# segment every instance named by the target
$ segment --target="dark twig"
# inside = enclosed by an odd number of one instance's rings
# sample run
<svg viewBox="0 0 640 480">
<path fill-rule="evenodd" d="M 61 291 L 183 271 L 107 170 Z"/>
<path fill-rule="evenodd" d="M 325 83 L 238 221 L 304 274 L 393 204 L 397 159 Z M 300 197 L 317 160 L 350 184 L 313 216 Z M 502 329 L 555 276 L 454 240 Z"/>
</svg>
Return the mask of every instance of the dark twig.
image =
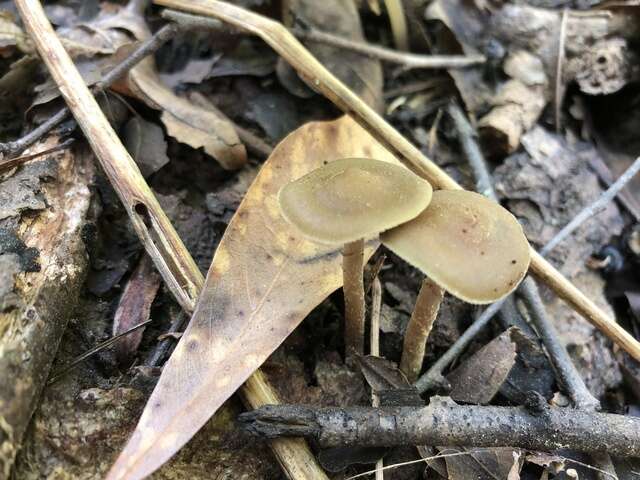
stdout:
<svg viewBox="0 0 640 480">
<path fill-rule="evenodd" d="M 460 55 L 426 55 L 401 52 L 363 42 L 356 41 L 305 26 L 291 29 L 292 34 L 301 39 L 321 43 L 353 51 L 360 54 L 392 63 L 400 64 L 407 69 L 420 68 L 463 68 L 483 63 L 487 60 L 481 55 L 464 56 Z M 217 20 L 201 16 L 192 15 L 168 9 L 162 13 L 163 18 L 179 23 L 211 29 L 222 29 L 222 24 Z"/>
<path fill-rule="evenodd" d="M 614 182 L 613 174 L 608 166 L 604 161 L 601 156 L 596 155 L 589 158 L 589 165 L 599 178 L 600 182 L 608 188 L 612 186 Z M 640 204 L 632 194 L 628 190 L 624 190 L 619 193 L 617 199 L 623 208 L 625 208 L 629 214 L 631 214 L 636 222 L 640 222 Z"/>
<path fill-rule="evenodd" d="M 172 339 L 172 335 L 180 332 L 184 326 L 188 317 L 187 316 L 184 311 L 180 311 L 173 320 L 169 329 L 166 333 L 169 334 L 159 341 L 149 356 L 145 364 L 152 367 L 159 366 L 163 358 L 166 357 L 170 349 L 175 343 L 174 339 Z"/>
<path fill-rule="evenodd" d="M 109 87 L 138 63 L 149 55 L 157 50 L 167 41 L 174 36 L 180 31 L 180 27 L 176 23 L 172 23 L 164 26 L 154 34 L 151 38 L 144 42 L 124 60 L 110 71 L 96 84 L 91 88 L 94 94 L 100 93 Z M 52 130 L 70 116 L 69 108 L 65 106 L 52 116 L 36 128 L 19 139 L 5 143 L 0 143 L 0 154 L 10 157 L 19 153 L 33 144 Z"/>
<path fill-rule="evenodd" d="M 12 158 L 2 159 L 0 156 L 0 172 L 13 168 L 45 155 L 49 155 L 56 152 L 67 149 L 74 141 L 74 138 L 68 138 L 56 146 L 37 152 L 30 154 Z"/>
<path fill-rule="evenodd" d="M 71 370 L 91 356 L 107 348 L 128 335 L 144 327 L 153 321 L 150 319 L 133 327 L 122 333 L 112 337 L 98 344 L 82 354 L 78 356 L 68 364 L 62 367 L 59 371 L 54 373 L 48 380 L 48 384 L 54 383 Z"/>
<path fill-rule="evenodd" d="M 322 408 L 293 405 L 268 406 L 240 415 L 239 420 L 247 430 L 257 435 L 273 438 L 284 436 L 302 436 L 316 438 L 322 446 L 357 445 L 361 446 L 440 445 L 475 447 L 512 447 L 548 451 L 568 449 L 592 453 L 605 451 L 615 456 L 640 456 L 640 417 L 592 412 L 584 410 L 550 407 L 542 400 L 532 403 L 531 408 L 458 405 L 450 400 L 434 397 L 428 407 L 373 407 Z"/>
<path fill-rule="evenodd" d="M 565 347 L 560 343 L 557 331 L 548 316 L 535 282 L 531 277 L 526 277 L 519 290 L 527 305 L 536 330 L 544 345 L 555 369 L 558 377 L 576 408 L 594 410 L 600 407 L 599 401 L 590 393 L 570 357 Z"/>
<path fill-rule="evenodd" d="M 600 403 L 589 391 L 565 348 L 559 340 L 559 336 L 547 313 L 536 283 L 531 277 L 527 277 L 516 291 L 523 297 L 528 306 L 532 322 L 546 349 L 557 376 L 576 408 L 588 411 L 593 411 L 600 408 Z M 461 136 L 461 142 L 474 172 L 479 190 L 494 200 L 498 200 L 488 168 L 483 156 L 474 139 L 474 131 L 459 107 L 453 104 L 449 110 Z M 541 249 L 541 255 L 547 254 L 585 221 L 604 209 L 608 202 L 612 201 L 624 186 L 637 172 L 640 167 L 640 158 L 605 192 L 593 203 L 585 208 Z M 615 474 L 609 457 L 606 453 L 598 452 L 598 457 L 594 459 L 599 465 Z"/>
</svg>

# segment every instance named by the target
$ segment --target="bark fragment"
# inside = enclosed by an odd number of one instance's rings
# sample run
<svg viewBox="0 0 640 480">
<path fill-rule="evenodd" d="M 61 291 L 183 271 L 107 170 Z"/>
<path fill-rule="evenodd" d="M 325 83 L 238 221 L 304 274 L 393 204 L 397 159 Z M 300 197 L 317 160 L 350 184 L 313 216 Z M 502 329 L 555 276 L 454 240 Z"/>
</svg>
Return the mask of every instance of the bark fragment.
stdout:
<svg viewBox="0 0 640 480">
<path fill-rule="evenodd" d="M 5 293 L 0 300 L 0 378 L 12 380 L 0 382 L 0 477 L 7 477 L 41 390 L 44 385 L 61 337 L 79 294 L 87 265 L 87 256 L 82 238 L 84 221 L 88 213 L 91 195 L 88 186 L 94 174 L 89 155 L 85 152 L 73 153 L 69 150 L 53 154 L 48 158 L 22 167 L 15 176 L 0 184 L 0 196 L 15 194 L 16 188 L 23 189 L 24 197 L 32 199 L 18 206 L 2 223 L 5 230 L 4 240 L 14 234 L 13 243 L 4 241 L 0 247 L 0 259 L 13 268 L 13 275 L 5 275 L 1 290 Z M 35 147 L 36 151 L 51 147 L 57 140 L 50 139 L 42 145 Z M 11 179 L 16 177 L 31 180 L 19 186 Z M 25 265 L 25 254 L 32 257 Z"/>
</svg>

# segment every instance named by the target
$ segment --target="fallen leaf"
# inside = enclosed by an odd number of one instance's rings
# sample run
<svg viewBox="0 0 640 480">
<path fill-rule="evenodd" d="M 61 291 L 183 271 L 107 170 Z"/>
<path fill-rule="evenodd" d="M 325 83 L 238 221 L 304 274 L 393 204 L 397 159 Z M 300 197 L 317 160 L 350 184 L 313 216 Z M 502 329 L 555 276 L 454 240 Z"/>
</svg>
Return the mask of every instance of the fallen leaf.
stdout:
<svg viewBox="0 0 640 480">
<path fill-rule="evenodd" d="M 467 455 L 445 457 L 445 460 L 449 479 L 462 480 L 489 480 L 506 479 L 511 480 L 510 474 L 513 468 L 514 462 L 514 455 L 520 452 L 509 448 L 498 448 L 482 450 L 478 450 L 454 447 L 437 447 L 441 454 L 461 452 L 467 452 Z"/>
<path fill-rule="evenodd" d="M 206 78 L 211 78 L 227 76 L 238 76 L 245 75 L 263 77 L 274 72 L 276 63 L 278 56 L 274 53 L 272 49 L 264 48 L 262 44 L 257 44 L 249 38 L 243 38 L 239 42 L 235 49 L 227 54 L 222 55 L 213 66 Z"/>
<path fill-rule="evenodd" d="M 399 164 L 384 148 L 350 118 L 345 116 L 333 122 L 315 122 L 304 125 L 285 138 L 277 147 L 264 165 L 232 219 L 216 252 L 194 314 L 186 331 L 168 362 L 131 438 L 107 477 L 111 480 L 121 479 L 134 480 L 148 475 L 165 462 L 191 438 L 219 408 L 287 337 L 314 307 L 342 284 L 340 248 L 319 245 L 303 238 L 298 231 L 281 217 L 277 202 L 277 193 L 281 187 L 329 161 L 344 157 L 370 157 Z M 367 255 L 371 255 L 377 242 L 368 242 Z"/>
<path fill-rule="evenodd" d="M 114 318 L 112 333 L 116 336 L 148 320 L 152 303 L 156 296 L 160 283 L 160 277 L 155 269 L 149 256 L 143 255 L 128 281 L 120 299 Z M 115 346 L 115 353 L 119 363 L 123 365 L 129 363 L 135 354 L 142 339 L 144 328 L 140 328 L 119 340 Z"/>
<path fill-rule="evenodd" d="M 537 337 L 528 337 L 519 327 L 508 329 L 511 333 L 511 340 L 515 343 L 517 354 L 515 363 L 511 369 L 507 378 L 500 388 L 500 394 L 513 403 L 522 404 L 530 391 L 535 391 L 547 399 L 551 398 L 556 390 L 555 379 L 555 374 L 549 361 L 539 344 Z"/>
<path fill-rule="evenodd" d="M 169 88 L 163 84 L 157 72 L 152 58 L 147 58 L 129 72 L 129 87 L 134 95 L 142 100 L 152 108 L 162 111 L 161 119 L 167 129 L 167 133 L 181 142 L 189 145 L 194 148 L 203 148 L 205 152 L 217 160 L 224 169 L 236 169 L 241 167 L 247 162 L 247 156 L 245 148 L 240 141 L 230 121 L 220 113 L 196 105 L 184 98 L 178 96 Z"/>
<path fill-rule="evenodd" d="M 145 3 L 141 0 L 132 0 L 125 6 L 106 2 L 101 4 L 100 12 L 95 18 L 88 22 L 78 23 L 72 26 L 59 28 L 56 33 L 61 36 L 65 47 L 72 57 L 81 55 L 87 57 L 100 54 L 114 54 L 118 48 L 135 40 L 146 40 L 151 34 L 143 14 Z"/>
<path fill-rule="evenodd" d="M 145 178 L 156 172 L 169 162 L 167 154 L 167 144 L 165 140 L 163 130 L 156 124 L 135 116 L 130 119 L 124 127 L 123 138 L 123 143 L 137 164 Z"/>
<path fill-rule="evenodd" d="M 446 377 L 452 388 L 450 394 L 451 398 L 457 402 L 462 402 L 482 405 L 488 404 L 499 390 L 515 363 L 516 355 L 516 345 L 511 338 L 511 331 L 507 330 L 494 339 L 465 361 Z"/>
<path fill-rule="evenodd" d="M 9 12 L 0 10 L 0 57 L 9 56 L 13 54 L 14 49 L 16 49 L 23 53 L 29 53 L 32 51 L 32 47 L 29 38 L 18 25 L 16 25 L 14 18 Z"/>
</svg>

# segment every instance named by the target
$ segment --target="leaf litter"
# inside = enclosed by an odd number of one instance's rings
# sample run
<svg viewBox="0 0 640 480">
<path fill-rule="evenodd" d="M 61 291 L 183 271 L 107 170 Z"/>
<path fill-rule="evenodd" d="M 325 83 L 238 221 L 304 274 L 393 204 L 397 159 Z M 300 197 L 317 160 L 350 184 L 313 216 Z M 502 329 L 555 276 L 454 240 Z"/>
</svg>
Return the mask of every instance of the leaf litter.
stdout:
<svg viewBox="0 0 640 480">
<path fill-rule="evenodd" d="M 243 174 L 252 179 L 259 161 L 247 154 L 233 124 L 240 124 L 276 140 L 310 118 L 327 116 L 327 108 L 308 114 L 321 99 L 300 101 L 291 94 L 304 92 L 304 85 L 290 86 L 283 63 L 275 75 L 276 57 L 251 38 L 241 38 L 237 48 L 220 54 L 214 44 L 209 59 L 196 58 L 171 76 L 148 62 L 132 72 L 119 91 L 134 96 L 125 100 L 138 113 L 121 124 L 121 133 L 147 177 L 174 212 L 173 218 L 202 268 L 206 268 L 211 249 L 220 242 L 210 275 L 219 280 L 187 332 L 158 385 L 163 414 L 143 417 L 142 422 L 160 430 L 174 410 L 186 419 L 191 432 L 159 455 L 177 449 L 275 348 L 292 333 L 266 364 L 269 379 L 292 399 L 318 404 L 357 401 L 359 389 L 346 387 L 353 374 L 340 359 L 339 294 L 323 299 L 340 285 L 338 254 L 301 241 L 296 249 L 289 247 L 285 227 L 276 222 L 271 198 L 277 186 L 318 163 L 314 152 L 310 165 L 300 164 L 310 151 L 326 149 L 328 141 L 314 142 L 327 125 L 336 125 L 345 145 L 367 138 L 348 120 L 302 126 L 289 160 L 268 160 L 239 208 L 247 182 L 234 183 L 235 174 L 225 171 L 244 165 Z M 433 51 L 487 52 L 492 30 L 504 50 L 493 66 L 449 71 L 470 114 L 476 117 L 484 149 L 494 157 L 500 193 L 525 226 L 531 240 L 541 244 L 579 208 L 602 191 L 601 178 L 586 167 L 597 155 L 618 174 L 622 171 L 610 146 L 632 145 L 620 140 L 625 130 L 634 131 L 634 120 L 616 103 L 616 123 L 625 126 L 613 135 L 603 105 L 612 98 L 622 103 L 635 96 L 625 87 L 634 80 L 632 35 L 612 19 L 593 10 L 570 15 L 561 83 L 570 87 L 562 111 L 564 133 L 551 134 L 554 122 L 544 109 L 554 101 L 556 46 L 561 10 L 512 4 L 491 10 L 482 4 L 431 2 L 441 10 L 429 18 L 439 18 L 449 30 L 448 40 L 426 28 Z M 145 400 L 138 386 L 148 393 L 159 373 L 141 367 L 131 388 L 117 384 L 113 356 L 108 351 L 45 395 L 24 452 L 79 477 L 102 476 L 132 429 Z M 500 336 L 503 327 L 495 326 L 480 336 L 449 372 L 455 398 L 462 390 L 469 402 L 486 387 L 492 395 L 491 403 L 521 403 L 523 389 L 531 387 L 547 398 L 560 387 L 551 382 L 536 339 L 511 331 L 509 339 Z M 167 479 L 175 472 L 192 472 L 193 479 L 226 472 L 219 466 L 229 462 L 229 471 L 255 478 L 274 478 L 279 470 L 264 447 L 247 447 L 228 422 L 240 409 L 231 399 L 159 476 Z M 588 270 L 584 261 L 629 227 L 628 217 L 613 205 L 597 220 L 585 226 L 553 259 L 603 306 L 608 307 L 602 288 L 619 280 L 624 287 L 610 297 L 622 321 L 635 312 L 638 280 L 631 264 L 614 273 Z M 93 83 L 118 61 L 118 48 L 130 48 L 149 35 L 147 21 L 135 4 L 127 8 L 105 3 L 95 19 L 70 16 L 59 32 L 69 32 L 67 47 L 76 55 L 83 55 Z M 638 373 L 588 325 L 544 293 L 572 355 L 594 393 L 616 392 L 616 401 L 631 406 L 637 401 Z M 429 147 L 436 159 L 462 183 L 470 184 L 463 162 L 448 138 L 446 115 L 434 122 L 442 100 L 456 91 L 447 80 L 427 95 L 410 92 L 418 73 L 385 70 L 385 79 L 395 91 L 408 91 L 389 117 L 409 136 Z M 449 459 L 428 474 L 462 478 L 517 478 L 521 469 L 563 470 L 564 457 L 527 453 L 515 458 L 511 449 L 501 452 L 461 452 L 468 460 Z M 130 236 L 120 241 L 107 240 L 114 255 L 105 260 L 105 247 L 90 253 L 111 277 L 91 292 L 105 304 L 86 318 L 92 332 L 81 345 L 103 338 L 114 327 L 104 322 L 112 315 L 138 257 Z M 384 287 L 382 349 L 388 358 L 398 358 L 401 339 L 421 278 L 394 259 L 381 274 Z M 15 21 L 0 33 L 0 55 L 9 54 L 11 67 L 0 70 L 2 95 L 34 87 L 34 61 Z M 469 324 L 472 310 L 447 299 L 427 348 L 427 363 L 433 362 Z M 323 59 L 349 75 L 376 83 L 378 62 L 334 48 L 309 44 Z M 369 41 L 392 44 L 387 19 L 360 11 L 361 19 L 336 25 L 335 32 L 362 41 L 362 25 Z M 319 6 L 300 7 L 291 25 L 308 24 L 326 30 L 331 25 Z M 165 328 L 152 324 L 128 355 L 142 358 Z M 146 297 L 144 308 L 167 325 L 168 297 L 162 290 L 153 302 Z M 495 367 L 501 371 L 478 391 L 459 377 Z M 182 383 L 198 393 L 204 407 L 181 412 L 185 393 L 172 390 Z M 217 362 L 223 349 L 242 359 L 220 376 Z M 191 161 L 196 172 L 192 188 L 177 190 L 170 177 L 177 176 L 182 185 Z M 106 438 L 99 463 L 91 465 L 97 451 L 81 443 L 87 438 Z M 73 325 L 60 353 L 63 359 L 73 355 L 73 332 L 82 331 L 82 324 Z M 39 468 L 20 459 L 16 470 L 26 478 L 37 478 Z M 118 209 L 106 208 L 98 235 L 103 239 Z M 41 118 L 58 93 L 46 87 L 47 95 L 33 117 Z M 191 99 L 196 92 L 224 108 L 214 111 Z M 585 45 L 605 54 L 605 67 L 598 68 Z M 21 269 L 10 251 L 1 257 L 13 274 Z M 495 337 L 505 340 L 499 355 L 488 353 Z M 246 80 L 254 83 L 248 99 L 237 99 Z M 81 412 L 67 412 L 64 402 L 76 397 Z M 527 34 L 515 36 L 506 19 L 513 19 Z M 409 13 L 411 33 L 425 12 Z M 213 396 L 207 382 L 225 382 L 230 381 Z M 37 200 L 36 188 L 25 183 L 27 201 Z M 378 144 L 364 156 L 382 156 L 387 154 Z M 212 438 L 223 438 L 239 450 L 227 450 Z M 288 389 L 289 372 L 297 372 L 296 386 Z M 607 149 L 592 140 L 604 131 Z M 280 16 L 264 2 L 252 2 L 275 16 Z M 100 187 L 102 202 L 109 203 L 108 187 Z M 619 393 L 623 378 L 632 393 Z M 624 261 L 632 258 L 620 240 Z M 527 374 L 545 381 L 526 383 Z M 219 161 L 223 168 L 207 160 L 207 154 Z M 636 467 L 619 464 L 621 473 Z M 203 316 L 216 319 L 211 329 Z M 18 100 L 7 97 L 4 109 Z M 278 366 L 285 350 L 289 360 Z M 411 37 L 413 50 L 422 43 Z M 242 462 L 257 468 L 243 471 Z M 186 379 L 182 371 L 197 372 Z M 220 348 L 211 350 L 212 337 Z M 293 306 L 298 295 L 305 302 Z M 294 329 L 313 310 L 308 319 Z"/>
</svg>

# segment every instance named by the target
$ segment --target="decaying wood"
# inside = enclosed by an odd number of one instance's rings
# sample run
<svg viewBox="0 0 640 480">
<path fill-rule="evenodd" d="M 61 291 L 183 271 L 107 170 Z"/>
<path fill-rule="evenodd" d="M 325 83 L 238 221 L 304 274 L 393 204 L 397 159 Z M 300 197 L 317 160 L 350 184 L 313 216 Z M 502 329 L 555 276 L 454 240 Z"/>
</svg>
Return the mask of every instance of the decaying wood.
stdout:
<svg viewBox="0 0 640 480">
<path fill-rule="evenodd" d="M 503 156 L 514 152 L 519 146 L 522 135 L 533 127 L 540 116 L 546 104 L 545 91 L 547 84 L 547 80 L 544 74 L 540 73 L 543 68 L 542 62 L 536 57 L 525 51 L 516 51 L 505 60 L 504 70 L 511 78 L 499 87 L 499 91 L 490 101 L 491 110 L 478 120 L 478 131 L 485 149 L 490 155 Z"/>
<path fill-rule="evenodd" d="M 430 405 L 425 407 L 384 407 L 318 408 L 294 405 L 278 405 L 263 407 L 255 411 L 241 414 L 240 420 L 248 430 L 255 434 L 271 438 L 286 436 L 301 436 L 314 438 L 323 446 L 353 445 L 372 446 L 420 445 L 441 445 L 475 447 L 501 447 L 506 446 L 537 450 L 568 449 L 593 453 L 605 451 L 615 456 L 640 456 L 640 418 L 622 415 L 598 413 L 565 408 L 549 407 L 544 401 L 529 408 L 458 405 L 449 399 L 433 396 Z"/>
<path fill-rule="evenodd" d="M 180 305 L 188 312 L 192 312 L 204 282 L 204 278 L 140 173 L 139 169 L 122 144 L 85 84 L 47 19 L 44 11 L 38 0 L 18 0 L 16 5 L 27 29 L 70 109 L 84 133 L 121 200 L 139 237 L 170 290 Z M 310 475 L 291 478 L 324 478 L 324 473 L 309 450 L 300 446 L 300 442 L 286 440 L 272 445 L 281 465 L 305 464 Z M 273 401 L 272 397 L 260 396 L 271 388 L 260 376 L 254 380 L 265 388 L 242 391 L 243 395 L 257 405 Z M 287 468 L 287 472 L 297 472 L 296 467 Z"/>
<path fill-rule="evenodd" d="M 234 5 L 216 0 L 154 0 L 156 4 L 207 16 L 211 16 L 258 35 L 292 65 L 296 68 L 298 74 L 364 127 L 393 154 L 409 168 L 419 175 L 427 179 L 434 187 L 444 189 L 461 189 L 459 185 L 441 169 L 427 158 L 405 138 L 328 71 L 303 47 L 287 29 L 277 22 Z M 532 248 L 531 270 L 559 296 L 566 301 L 578 312 L 637 360 L 640 360 L 640 343 L 549 263 Z"/>
<path fill-rule="evenodd" d="M 45 157 L 25 168 L 24 175 L 33 177 L 38 175 L 37 169 L 46 164 L 48 181 L 40 183 L 33 195 L 41 195 L 43 202 L 40 206 L 33 205 L 23 214 L 3 210 L 0 225 L 0 340 L 0 447 L 0 478 L 8 478 L 13 461 L 46 379 L 68 320 L 72 314 L 88 268 L 88 260 L 82 236 L 82 228 L 89 211 L 90 197 L 89 184 L 94 176 L 89 152 L 73 152 L 66 150 Z M 0 203 L 7 209 L 6 195 L 20 196 L 25 192 L 10 191 L 11 177 L 0 186 Z M 42 144 L 35 145 L 34 151 L 50 148 L 56 142 L 53 138 Z M 33 255 L 32 260 L 27 259 L 27 248 Z"/>
</svg>

